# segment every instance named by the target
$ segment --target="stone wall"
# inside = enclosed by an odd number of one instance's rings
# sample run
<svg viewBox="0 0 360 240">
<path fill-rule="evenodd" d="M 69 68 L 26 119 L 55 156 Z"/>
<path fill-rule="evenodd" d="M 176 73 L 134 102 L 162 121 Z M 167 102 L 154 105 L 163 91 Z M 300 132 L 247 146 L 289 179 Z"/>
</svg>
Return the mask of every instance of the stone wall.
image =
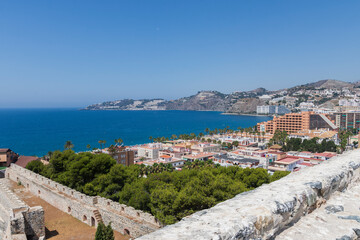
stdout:
<svg viewBox="0 0 360 240">
<path fill-rule="evenodd" d="M 156 230 L 161 226 L 152 215 L 122 204 L 97 196 L 94 197 L 88 196 L 79 192 L 19 166 L 12 164 L 6 171 L 5 177 L 11 179 L 12 181 L 19 182 L 35 195 L 41 198 L 62 211 L 67 213 L 89 225 L 96 227 L 100 220 L 107 224 L 111 222 L 113 229 L 121 233 L 127 234 L 133 237 L 138 237 Z"/>
<path fill-rule="evenodd" d="M 34 207 L 30 207 L 24 203 L 24 202 L 17 198 L 17 196 L 9 190 L 3 182 L 5 180 L 1 180 L 0 183 L 0 240 L 3 239 L 35 239 L 33 240 L 42 239 L 45 237 L 44 212 L 42 207 L 38 206 Z"/>
<path fill-rule="evenodd" d="M 246 192 L 238 195 L 234 198 L 218 204 L 212 208 L 200 211 L 185 218 L 179 222 L 139 238 L 140 240 L 197 239 L 273 239 L 286 229 L 290 227 L 304 216 L 310 214 L 337 193 L 345 190 L 349 187 L 354 186 L 360 182 L 360 150 L 354 150 L 334 158 L 319 165 L 293 173 L 273 183 L 264 185 L 252 191 Z"/>
</svg>

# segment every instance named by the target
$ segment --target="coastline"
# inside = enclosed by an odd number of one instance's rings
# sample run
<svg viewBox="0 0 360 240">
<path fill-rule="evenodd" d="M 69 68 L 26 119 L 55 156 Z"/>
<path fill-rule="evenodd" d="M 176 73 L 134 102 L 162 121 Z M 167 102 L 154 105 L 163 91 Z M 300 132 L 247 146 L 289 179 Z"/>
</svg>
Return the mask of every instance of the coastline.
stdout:
<svg viewBox="0 0 360 240">
<path fill-rule="evenodd" d="M 114 139 L 121 137 L 126 145 L 135 145 L 149 142 L 149 136 L 158 137 L 162 136 L 169 137 L 173 134 L 177 135 L 203 132 L 205 128 L 213 129 L 229 127 L 235 129 L 240 126 L 244 128 L 252 126 L 268 119 L 251 116 L 241 116 L 221 115 L 222 111 L 194 111 L 172 110 L 130 111 L 132 110 L 106 111 L 78 111 L 78 109 L 72 108 L 68 109 L 40 109 L 24 110 L 20 109 L 12 110 L 2 110 L 1 114 L 3 116 L 0 120 L 0 147 L 9 148 L 22 155 L 33 156 L 42 156 L 53 150 L 62 149 L 65 142 L 69 139 L 75 145 L 74 151 L 87 151 L 86 145 L 89 144 L 93 147 L 99 147 L 98 140 L 106 140 L 108 145 L 113 143 Z"/>
<path fill-rule="evenodd" d="M 238 113 L 232 113 L 224 112 L 220 114 L 223 115 L 228 115 L 243 116 L 247 116 L 262 117 L 271 117 L 274 115 L 259 115 L 254 113 L 254 114 Z"/>
</svg>

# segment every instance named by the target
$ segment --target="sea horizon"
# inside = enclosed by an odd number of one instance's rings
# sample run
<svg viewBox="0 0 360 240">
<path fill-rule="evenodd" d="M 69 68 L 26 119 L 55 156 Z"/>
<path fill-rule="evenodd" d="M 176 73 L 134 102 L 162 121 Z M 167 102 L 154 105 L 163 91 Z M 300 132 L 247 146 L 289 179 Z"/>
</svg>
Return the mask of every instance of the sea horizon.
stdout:
<svg viewBox="0 0 360 240">
<path fill-rule="evenodd" d="M 50 151 L 63 150 L 65 142 L 69 140 L 73 142 L 75 152 L 87 151 L 86 145 L 90 144 L 92 148 L 99 148 L 98 140 L 106 140 L 106 146 L 113 144 L 115 139 L 122 138 L 125 145 L 131 146 L 150 142 L 149 137 L 171 137 L 172 134 L 187 134 L 204 132 L 205 128 L 215 129 L 216 128 L 224 128 L 228 126 L 233 129 L 239 127 L 248 127 L 256 125 L 256 123 L 268 120 L 271 117 L 265 116 L 225 115 L 221 112 L 213 111 L 192 111 L 170 110 L 141 110 L 137 111 L 127 110 L 117 110 L 111 111 L 107 110 L 87 111 L 83 111 L 78 108 L 0 108 L 0 148 L 9 148 L 21 155 L 40 156 L 46 155 Z"/>
</svg>

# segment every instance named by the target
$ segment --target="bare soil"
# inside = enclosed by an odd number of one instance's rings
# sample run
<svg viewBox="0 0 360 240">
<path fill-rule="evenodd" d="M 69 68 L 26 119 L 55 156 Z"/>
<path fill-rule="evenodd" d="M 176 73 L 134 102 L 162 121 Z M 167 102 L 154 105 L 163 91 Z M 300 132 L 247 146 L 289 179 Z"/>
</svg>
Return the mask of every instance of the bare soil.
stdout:
<svg viewBox="0 0 360 240">
<path fill-rule="evenodd" d="M 15 183 L 10 181 L 11 183 L 11 188 L 17 196 L 30 206 L 42 206 L 44 210 L 45 216 L 46 239 L 55 240 L 94 240 L 95 236 L 96 228 L 88 225 L 75 218 L 70 215 L 63 212 L 49 204 L 45 201 L 27 191 L 23 186 L 19 186 Z M 115 240 L 127 240 L 130 238 L 114 230 Z"/>
</svg>

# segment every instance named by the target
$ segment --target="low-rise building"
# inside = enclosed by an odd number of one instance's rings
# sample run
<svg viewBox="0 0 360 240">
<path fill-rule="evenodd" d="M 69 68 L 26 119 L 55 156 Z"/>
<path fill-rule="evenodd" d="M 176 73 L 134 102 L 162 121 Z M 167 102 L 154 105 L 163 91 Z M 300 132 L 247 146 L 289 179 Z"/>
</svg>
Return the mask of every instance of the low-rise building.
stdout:
<svg viewBox="0 0 360 240">
<path fill-rule="evenodd" d="M 325 129 L 315 129 L 313 130 L 301 130 L 295 133 L 292 133 L 287 137 L 292 138 L 299 138 L 303 140 L 309 140 L 313 138 L 318 138 L 318 143 L 321 143 L 322 140 L 329 140 L 334 141 L 335 144 L 339 144 L 338 132 L 333 130 Z"/>
<path fill-rule="evenodd" d="M 14 163 L 17 165 L 25 168 L 27 165 L 29 163 L 33 161 L 40 161 L 40 158 L 39 157 L 31 156 L 19 156 L 16 162 Z"/>
<path fill-rule="evenodd" d="M 200 153 L 196 154 L 192 154 L 183 156 L 182 159 L 188 161 L 192 162 L 196 160 L 206 161 L 207 160 L 212 159 L 215 154 L 213 153 Z"/>
<path fill-rule="evenodd" d="M 260 161 L 259 159 L 250 158 L 236 157 L 229 156 L 225 154 L 221 154 L 214 156 L 214 162 L 226 167 L 231 166 L 238 166 L 244 168 L 251 168 L 255 167 L 259 165 Z"/>
<path fill-rule="evenodd" d="M 159 152 L 162 148 L 162 147 L 161 143 L 152 143 L 154 144 L 150 144 L 139 146 L 138 149 L 138 157 L 142 158 L 140 157 L 151 159 L 157 159 L 159 156 Z"/>
<path fill-rule="evenodd" d="M 304 162 L 304 159 L 298 157 L 288 156 L 284 158 L 276 161 L 270 166 L 269 165 L 268 170 L 273 171 L 293 171 L 297 164 Z"/>
<path fill-rule="evenodd" d="M 17 154 L 10 149 L 8 148 L 1 148 L 0 151 L 0 167 L 9 167 L 11 163 L 12 163 L 16 162 L 18 158 L 18 154 Z"/>
<path fill-rule="evenodd" d="M 115 154 L 113 158 L 116 160 L 118 164 L 121 164 L 125 166 L 129 166 L 134 164 L 135 155 L 134 151 L 127 149 L 123 149 L 125 150 L 120 151 Z"/>
<path fill-rule="evenodd" d="M 191 146 L 191 150 L 195 152 L 201 153 L 208 152 L 219 152 L 221 149 L 221 145 L 219 144 L 203 143 L 199 143 L 199 144 Z"/>
</svg>

